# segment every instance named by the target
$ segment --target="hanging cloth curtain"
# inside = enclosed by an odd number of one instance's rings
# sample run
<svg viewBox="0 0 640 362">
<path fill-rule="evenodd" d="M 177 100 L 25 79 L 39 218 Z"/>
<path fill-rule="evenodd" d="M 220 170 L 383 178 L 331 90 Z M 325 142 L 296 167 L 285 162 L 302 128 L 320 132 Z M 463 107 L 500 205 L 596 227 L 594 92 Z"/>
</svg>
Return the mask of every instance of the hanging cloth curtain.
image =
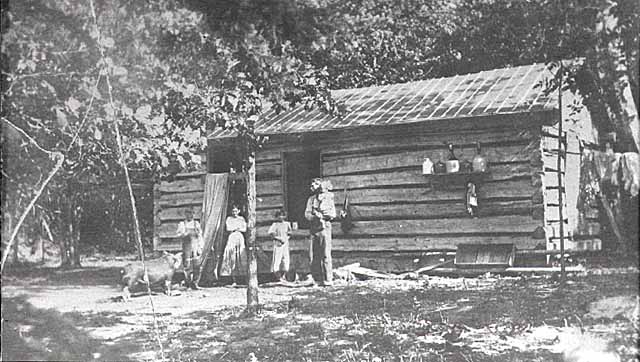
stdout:
<svg viewBox="0 0 640 362">
<path fill-rule="evenodd" d="M 213 276 L 214 281 L 218 279 L 217 271 L 220 257 L 223 251 L 224 245 L 224 222 L 227 208 L 229 188 L 229 173 L 218 173 L 216 174 L 207 174 L 205 184 L 203 203 L 203 210 L 201 223 L 204 227 L 204 248 L 201 256 L 200 263 L 202 267 L 198 282 L 202 279 L 202 275 L 205 274 L 205 279 L 209 276 Z"/>
</svg>

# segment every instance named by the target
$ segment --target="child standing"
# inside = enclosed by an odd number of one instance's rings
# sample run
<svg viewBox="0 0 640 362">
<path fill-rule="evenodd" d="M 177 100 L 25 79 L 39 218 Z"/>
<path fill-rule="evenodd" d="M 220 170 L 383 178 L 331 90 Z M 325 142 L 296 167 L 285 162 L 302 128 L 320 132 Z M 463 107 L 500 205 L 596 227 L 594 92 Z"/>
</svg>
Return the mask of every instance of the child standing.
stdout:
<svg viewBox="0 0 640 362">
<path fill-rule="evenodd" d="M 187 209 L 185 212 L 185 219 L 178 224 L 177 236 L 182 239 L 182 246 L 183 268 L 187 284 L 194 289 L 198 289 L 197 282 L 199 278 L 200 266 L 200 262 L 199 258 L 202 253 L 203 246 L 204 243 L 202 235 L 202 230 L 199 222 L 194 219 L 194 215 L 192 209 Z"/>
<path fill-rule="evenodd" d="M 290 260 L 289 249 L 289 237 L 292 231 L 291 223 L 285 220 L 287 216 L 285 211 L 283 209 L 276 211 L 275 216 L 277 220 L 269 228 L 268 233 L 273 239 L 273 254 L 271 268 L 271 272 L 274 273 L 275 278 L 283 282 L 286 281 L 285 276 L 289 269 Z"/>
</svg>

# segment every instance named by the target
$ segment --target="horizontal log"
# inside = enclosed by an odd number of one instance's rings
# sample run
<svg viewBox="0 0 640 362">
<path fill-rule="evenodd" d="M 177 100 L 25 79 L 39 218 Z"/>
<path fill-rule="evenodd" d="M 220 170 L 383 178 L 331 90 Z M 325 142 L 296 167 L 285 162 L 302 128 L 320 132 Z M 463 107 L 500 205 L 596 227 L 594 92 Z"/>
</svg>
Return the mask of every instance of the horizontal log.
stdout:
<svg viewBox="0 0 640 362">
<path fill-rule="evenodd" d="M 498 216 L 479 218 L 463 218 L 420 220 L 367 221 L 355 222 L 352 234 L 374 235 L 397 234 L 435 234 L 458 233 L 466 234 L 481 233 L 530 233 L 543 222 L 537 220 L 533 220 L 530 216 L 510 215 L 508 216 Z"/>
<path fill-rule="evenodd" d="M 531 197 L 531 200 L 533 204 L 543 204 L 544 200 L 544 191 L 542 187 L 535 187 L 535 189 Z"/>
<path fill-rule="evenodd" d="M 414 148 L 437 148 L 443 146 L 443 141 L 450 142 L 464 150 L 465 154 L 474 154 L 476 142 L 480 142 L 483 146 L 507 142 L 516 143 L 528 143 L 536 137 L 536 131 L 532 129 L 494 129 L 489 132 L 484 131 L 454 132 L 434 133 L 422 128 L 415 130 L 408 129 L 397 132 L 385 130 L 384 134 L 373 134 L 351 132 L 351 136 L 346 136 L 323 141 L 332 146 L 324 155 L 328 159 L 334 157 L 341 158 L 345 153 L 360 152 L 364 150 L 382 152 L 402 148 L 409 149 Z"/>
<path fill-rule="evenodd" d="M 452 201 L 452 202 L 433 204 L 390 204 L 368 205 L 350 205 L 349 209 L 351 213 L 352 219 L 354 221 L 387 220 L 402 219 L 429 219 L 442 218 L 469 217 L 464 201 Z M 497 200 L 483 200 L 479 200 L 478 216 L 482 217 L 489 216 L 516 215 L 533 216 L 534 205 L 528 200 L 503 201 Z M 257 221 L 262 224 L 269 224 L 276 221 L 274 208 L 267 210 L 257 212 Z M 338 213 L 342 210 L 342 205 L 336 205 L 336 209 Z"/>
<path fill-rule="evenodd" d="M 530 216 L 510 215 L 506 216 L 495 216 L 479 218 L 468 217 L 460 218 L 413 220 L 358 221 L 353 223 L 353 227 L 349 232 L 349 236 L 358 235 L 364 236 L 379 235 L 409 235 L 458 234 L 491 233 L 514 233 L 529 234 L 537 227 L 542 225 L 542 221 L 532 219 Z M 333 222 L 332 235 L 340 236 L 345 234 L 340 227 L 339 222 Z M 268 226 L 261 226 L 257 228 L 257 237 L 267 237 Z M 296 230 L 293 238 L 306 237 L 308 232 L 304 230 Z"/>
<path fill-rule="evenodd" d="M 267 163 L 256 163 L 256 179 L 259 180 L 275 179 L 281 177 L 282 173 L 282 168 L 279 161 L 276 163 L 271 162 Z"/>
<path fill-rule="evenodd" d="M 365 174 L 328 176 L 332 183 L 335 190 L 358 188 L 405 185 L 423 185 L 431 180 L 429 176 L 423 175 L 421 166 L 413 166 L 413 169 L 397 170 Z M 487 174 L 482 176 L 483 182 L 511 180 L 515 178 L 519 178 L 531 176 L 533 170 L 528 163 L 517 163 L 513 164 L 508 164 L 494 165 Z"/>
<path fill-rule="evenodd" d="M 184 179 L 173 181 L 164 181 L 160 182 L 158 189 L 160 192 L 167 193 L 191 192 L 196 191 L 204 191 L 204 178 L 200 176 L 192 178 Z"/>
<path fill-rule="evenodd" d="M 429 157 L 434 162 L 441 158 L 441 154 L 446 155 L 444 148 L 441 150 L 428 150 L 397 152 L 379 155 L 354 155 L 344 158 L 324 161 L 322 165 L 323 173 L 326 176 L 340 175 L 360 172 L 407 167 L 422 165 L 425 157 Z M 483 150 L 483 154 L 490 163 L 521 162 L 529 162 L 531 153 L 534 148 L 530 145 L 512 145 L 501 147 L 491 147 Z M 469 159 L 473 158 L 472 153 L 464 157 Z"/>
<path fill-rule="evenodd" d="M 194 179 L 174 181 L 172 182 L 165 182 L 161 183 L 160 188 L 161 191 L 170 192 L 176 192 L 195 191 L 204 190 L 204 177 L 200 181 L 194 178 Z M 256 180 L 256 186 L 258 194 L 276 194 L 281 193 L 281 179 L 271 180 L 267 180 Z M 233 173 L 228 175 L 231 181 L 239 180 L 242 181 L 245 179 L 245 175 L 241 173 Z M 197 185 L 199 181 L 201 185 Z"/>
<path fill-rule="evenodd" d="M 280 209 L 278 208 L 274 208 L 276 209 L 267 209 L 257 210 L 256 213 L 256 222 L 263 224 L 270 224 L 276 221 L 275 213 Z"/>
<path fill-rule="evenodd" d="M 332 243 L 332 250 L 340 252 L 367 251 L 375 252 L 386 251 L 404 252 L 409 251 L 420 251 L 435 250 L 456 249 L 459 244 L 504 244 L 511 243 L 515 245 L 517 249 L 532 249 L 545 241 L 536 240 L 526 236 L 516 236 L 466 236 L 444 237 L 435 236 L 425 237 L 400 237 L 378 238 L 333 238 Z M 305 252 L 309 250 L 309 243 L 308 239 L 295 239 L 290 241 L 290 250 L 294 252 Z M 261 239 L 258 244 L 263 250 L 268 251 L 273 248 L 273 241 L 266 239 Z"/>
<path fill-rule="evenodd" d="M 258 164 L 264 162 L 268 162 L 272 161 L 281 160 L 281 152 L 283 152 L 279 149 L 272 149 L 265 148 L 258 150 L 256 153 L 256 163 Z"/>
<path fill-rule="evenodd" d="M 163 207 L 184 206 L 189 205 L 193 206 L 202 205 L 204 196 L 204 191 L 195 191 L 193 192 L 163 194 L 157 200 L 158 206 Z M 256 200 L 258 209 L 273 208 L 283 207 L 283 195 L 270 195 L 266 196 L 262 195 L 263 196 L 258 196 Z"/>
<path fill-rule="evenodd" d="M 195 206 L 196 205 L 202 205 L 203 201 L 204 193 L 203 191 L 196 191 L 192 192 L 180 193 L 166 194 L 162 194 L 158 193 L 161 197 L 156 198 L 156 202 L 157 206 L 162 207 L 182 206 L 189 205 Z"/>
<path fill-rule="evenodd" d="M 256 181 L 256 190 L 258 197 L 265 195 L 270 195 L 281 194 L 283 193 L 282 184 L 281 180 L 270 180 L 269 181 L 261 180 Z"/>
<path fill-rule="evenodd" d="M 283 199 L 283 195 L 272 195 L 270 196 L 258 196 L 256 199 L 256 206 L 258 210 L 265 209 L 271 209 L 283 207 L 284 203 Z"/>
<path fill-rule="evenodd" d="M 539 149 L 537 149 L 532 151 L 529 158 L 529 162 L 531 166 L 537 169 L 543 170 L 544 168 L 544 162 L 542 154 L 542 151 Z"/>
<path fill-rule="evenodd" d="M 158 188 L 159 191 L 165 193 L 182 193 L 198 191 L 202 192 L 204 189 L 203 179 L 198 178 L 179 180 L 171 182 L 163 181 Z M 260 180 L 256 181 L 256 188 L 258 195 L 273 194 L 282 194 L 282 189 L 281 180 Z"/>
<path fill-rule="evenodd" d="M 187 210 L 191 210 L 193 213 L 194 219 L 199 220 L 201 219 L 202 211 L 202 205 L 201 203 L 199 207 L 183 206 L 160 209 L 157 214 L 158 218 L 163 222 L 171 220 L 175 220 L 180 221 L 185 219 L 185 214 Z"/>
<path fill-rule="evenodd" d="M 433 204 L 391 204 L 369 205 L 350 205 L 350 210 L 352 217 L 355 221 L 365 220 L 428 218 L 464 217 L 468 216 L 465 203 L 461 200 L 452 202 Z M 532 216 L 533 204 L 528 200 L 505 201 L 486 200 L 480 199 L 478 208 L 479 216 L 520 215 Z M 337 208 L 339 212 L 343 208 L 339 206 Z"/>
<path fill-rule="evenodd" d="M 544 216 L 544 205 L 540 204 L 533 204 L 532 202 L 532 218 L 536 220 L 543 220 Z"/>
<path fill-rule="evenodd" d="M 528 236 L 536 227 L 542 225 L 541 221 L 533 219 L 529 216 L 515 215 L 495 216 L 477 218 L 466 217 L 462 218 L 434 219 L 420 220 L 396 220 L 374 221 L 357 221 L 353 223 L 353 228 L 349 231 L 349 235 L 409 235 L 458 234 L 491 233 L 516 233 Z M 158 229 L 158 236 L 163 237 L 174 237 L 178 226 L 178 221 L 162 222 Z M 258 226 L 256 231 L 258 237 L 268 237 L 267 231 L 270 225 Z M 332 231 L 335 236 L 344 235 L 339 223 L 334 221 Z M 295 230 L 294 238 L 306 237 L 308 230 Z"/>
<path fill-rule="evenodd" d="M 383 126 L 359 127 L 357 133 L 350 129 L 342 129 L 319 132 L 310 137 L 306 134 L 291 134 L 271 135 L 269 141 L 265 144 L 264 149 L 290 151 L 298 151 L 310 147 L 324 148 L 339 152 L 357 151 L 366 148 L 384 147 L 388 148 L 392 145 L 417 144 L 440 146 L 444 140 L 459 145 L 472 145 L 479 140 L 482 144 L 510 140 L 516 142 L 532 138 L 539 137 L 540 130 L 539 126 L 543 120 L 549 118 L 548 114 L 536 113 L 529 116 L 489 116 L 480 118 L 476 117 L 464 119 L 436 121 Z"/>
<path fill-rule="evenodd" d="M 465 185 L 450 185 L 448 189 L 437 187 L 429 187 L 401 188 L 360 189 L 348 191 L 349 201 L 357 204 L 368 203 L 393 202 L 424 202 L 460 200 L 464 200 L 466 196 L 465 191 Z M 507 181 L 484 183 L 477 185 L 477 194 L 480 199 L 499 198 L 515 198 L 530 199 L 536 190 L 536 188 L 532 187 L 528 178 L 523 180 Z M 341 190 L 334 190 L 334 199 L 337 204 L 342 204 L 345 196 L 345 192 Z"/>
</svg>

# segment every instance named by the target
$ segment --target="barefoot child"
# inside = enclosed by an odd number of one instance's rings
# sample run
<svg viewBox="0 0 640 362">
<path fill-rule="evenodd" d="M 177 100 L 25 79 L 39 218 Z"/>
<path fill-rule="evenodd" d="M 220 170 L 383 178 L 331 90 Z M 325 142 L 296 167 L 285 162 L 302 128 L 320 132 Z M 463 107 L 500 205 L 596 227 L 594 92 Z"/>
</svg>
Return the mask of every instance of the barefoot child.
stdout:
<svg viewBox="0 0 640 362">
<path fill-rule="evenodd" d="M 273 254 L 271 268 L 271 272 L 274 273 L 275 278 L 282 282 L 286 281 L 286 273 L 288 272 L 290 260 L 289 251 L 289 237 L 292 230 L 290 222 L 286 221 L 286 212 L 283 210 L 277 210 L 275 216 L 278 221 L 277 221 L 272 224 L 267 233 L 272 237 L 274 242 L 273 247 Z"/>
</svg>

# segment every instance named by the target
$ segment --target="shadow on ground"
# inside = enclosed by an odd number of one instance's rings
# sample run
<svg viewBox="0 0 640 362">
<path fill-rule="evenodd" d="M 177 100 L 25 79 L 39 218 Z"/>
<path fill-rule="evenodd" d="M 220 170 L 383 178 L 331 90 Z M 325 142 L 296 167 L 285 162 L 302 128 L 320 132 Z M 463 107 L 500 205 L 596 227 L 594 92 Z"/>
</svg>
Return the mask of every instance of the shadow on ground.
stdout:
<svg viewBox="0 0 640 362">
<path fill-rule="evenodd" d="M 259 360 L 313 361 L 318 360 L 346 361 L 369 360 L 375 355 L 385 360 L 397 360 L 401 355 L 404 360 L 489 361 L 562 361 L 562 355 L 550 348 L 524 350 L 512 347 L 507 342 L 528 337 L 538 328 L 559 331 L 567 324 L 597 329 L 604 325 L 611 325 L 607 338 L 624 358 L 633 352 L 634 338 L 633 327 L 620 316 L 597 318 L 589 312 L 590 304 L 603 298 L 623 295 L 630 298 L 638 294 L 638 274 L 615 276 L 595 276 L 571 279 L 562 292 L 557 288 L 558 283 L 548 278 L 527 279 L 521 278 L 494 281 L 493 287 L 485 289 L 481 286 L 464 285 L 460 288 L 441 288 L 431 285 L 404 290 L 381 287 L 375 283 L 349 285 L 325 289 L 303 289 L 293 295 L 289 301 L 266 305 L 258 317 L 244 317 L 241 309 L 190 313 L 182 320 L 177 320 L 173 330 L 165 330 L 167 343 L 171 344 L 170 357 L 177 359 L 216 359 L 229 361 L 248 360 L 252 354 Z M 504 349 L 471 347 L 469 337 L 479 332 L 495 341 L 503 341 Z M 555 343 L 551 337 L 545 343 Z"/>
<path fill-rule="evenodd" d="M 65 269 L 49 267 L 22 267 L 18 268 L 12 268 L 2 275 L 3 283 L 23 286 L 30 285 L 67 286 L 111 285 L 118 282 L 121 278 L 120 273 L 122 267 L 87 267 L 72 269 Z"/>
<path fill-rule="evenodd" d="M 78 360 L 87 361 L 96 359 L 105 360 L 128 360 L 127 354 L 138 349 L 131 347 L 137 345 L 136 341 L 125 343 L 110 344 L 93 338 L 84 330 L 78 328 L 80 319 L 87 323 L 95 324 L 95 320 L 88 321 L 85 317 L 74 316 L 69 313 L 63 314 L 51 309 L 39 309 L 27 302 L 23 296 L 2 299 L 2 314 L 3 318 L 2 333 L 2 360 L 7 361 L 40 360 L 56 360 L 63 361 Z M 104 324 L 113 324 L 119 320 L 113 316 L 101 315 Z"/>
</svg>

